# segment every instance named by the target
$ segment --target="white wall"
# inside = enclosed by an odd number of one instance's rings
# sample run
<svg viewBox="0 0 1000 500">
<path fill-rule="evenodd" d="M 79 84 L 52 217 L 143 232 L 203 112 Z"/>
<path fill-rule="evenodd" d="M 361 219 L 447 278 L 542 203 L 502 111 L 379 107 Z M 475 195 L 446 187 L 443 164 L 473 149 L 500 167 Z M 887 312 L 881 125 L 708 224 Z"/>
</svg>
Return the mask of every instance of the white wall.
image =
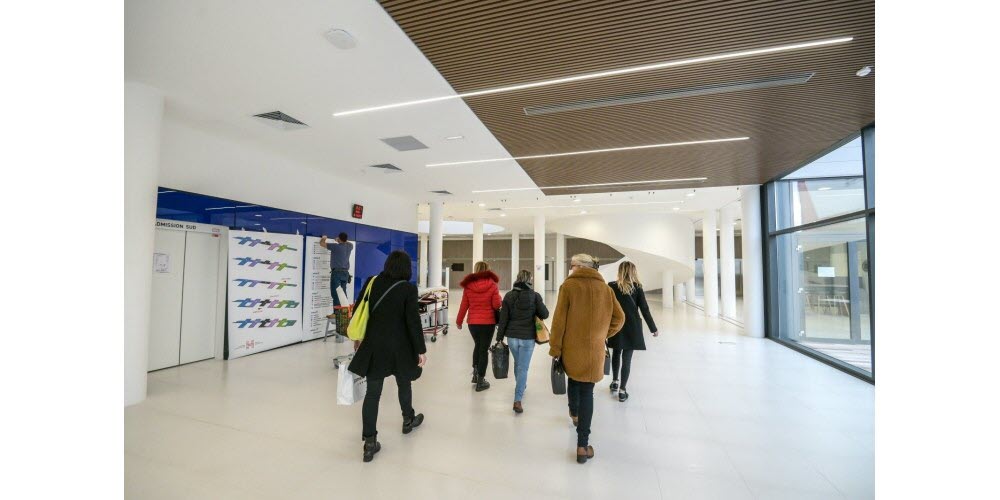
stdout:
<svg viewBox="0 0 1000 500">
<path fill-rule="evenodd" d="M 310 165 L 290 160 L 279 154 L 254 144 L 213 133 L 167 113 L 163 123 L 159 184 L 166 187 L 271 207 L 416 233 L 416 200 L 387 194 L 374 186 L 378 181 L 378 176 L 368 176 L 359 181 L 324 172 Z M 365 206 L 364 217 L 360 222 L 351 218 L 351 209 L 354 202 Z M 294 130 L 285 133 L 276 129 L 275 133 L 295 134 Z"/>
</svg>

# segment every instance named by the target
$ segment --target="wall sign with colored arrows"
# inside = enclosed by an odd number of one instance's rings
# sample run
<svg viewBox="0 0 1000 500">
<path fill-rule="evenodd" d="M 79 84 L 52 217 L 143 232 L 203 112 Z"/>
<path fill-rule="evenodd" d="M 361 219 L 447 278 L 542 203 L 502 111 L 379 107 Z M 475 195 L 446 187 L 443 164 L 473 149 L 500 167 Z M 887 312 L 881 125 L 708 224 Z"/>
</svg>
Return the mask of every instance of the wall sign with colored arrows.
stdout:
<svg viewBox="0 0 1000 500">
<path fill-rule="evenodd" d="M 229 359 L 236 358 L 302 341 L 302 251 L 304 241 L 302 236 L 272 233 L 255 233 L 232 230 L 229 234 L 228 340 Z"/>
</svg>

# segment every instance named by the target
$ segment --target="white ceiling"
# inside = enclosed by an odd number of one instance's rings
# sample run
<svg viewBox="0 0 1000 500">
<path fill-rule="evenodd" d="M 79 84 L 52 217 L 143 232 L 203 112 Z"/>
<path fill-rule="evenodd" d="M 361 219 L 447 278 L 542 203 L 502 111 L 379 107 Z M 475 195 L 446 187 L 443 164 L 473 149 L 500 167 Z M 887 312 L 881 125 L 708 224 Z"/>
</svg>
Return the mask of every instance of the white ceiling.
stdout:
<svg viewBox="0 0 1000 500">
<path fill-rule="evenodd" d="M 377 3 L 369 0 L 299 1 L 292 4 L 267 0 L 228 1 L 224 0 L 131 0 L 126 3 L 125 78 L 144 82 L 164 90 L 171 113 L 226 134 L 237 134 L 321 169 L 382 186 L 392 194 L 419 201 L 431 198 L 430 190 L 445 189 L 461 195 L 483 177 L 483 170 L 427 171 L 424 164 L 468 158 L 510 156 L 461 99 L 393 112 L 334 118 L 333 111 L 389 101 L 455 93 L 448 84 Z M 504 185 L 531 186 L 530 178 L 513 161 L 489 167 L 490 180 Z M 284 131 L 269 127 L 250 116 L 277 109 L 311 126 L 307 129 Z M 411 134 L 430 148 L 400 153 L 378 139 Z M 342 28 L 356 37 L 358 47 L 341 51 L 322 36 L 330 28 Z M 405 170 L 401 174 L 363 173 L 368 165 L 391 163 Z M 444 140 L 457 134 L 465 139 Z"/>
<path fill-rule="evenodd" d="M 158 87 L 166 94 L 169 116 L 197 123 L 203 129 L 249 140 L 327 172 L 383 188 L 389 195 L 415 202 L 446 201 L 445 215 L 452 220 L 469 220 L 478 216 L 509 229 L 530 233 L 533 215 L 541 211 L 549 217 L 575 216 L 584 209 L 593 214 L 629 211 L 680 213 L 700 219 L 700 211 L 730 203 L 738 197 L 735 187 L 699 189 L 693 199 L 683 195 L 691 190 L 644 191 L 581 195 L 577 204 L 567 196 L 546 197 L 538 190 L 474 194 L 474 190 L 535 186 L 515 161 L 446 168 L 425 168 L 428 163 L 511 157 L 461 99 L 403 108 L 390 111 L 334 118 L 332 112 L 455 93 L 445 80 L 374 0 L 304 0 L 291 4 L 269 0 L 198 0 L 131 0 L 126 3 L 125 77 Z M 284 131 L 263 124 L 251 115 L 279 110 L 309 125 L 307 129 Z M 398 153 L 379 139 L 412 134 L 430 149 Z M 355 37 L 358 46 L 344 51 L 333 46 L 322 35 L 331 28 L 345 29 Z M 401 173 L 385 174 L 366 167 L 389 162 L 405 170 Z M 455 194 L 441 197 L 428 192 L 441 189 Z M 503 206 L 507 217 L 487 210 Z M 639 204 L 635 203 L 683 201 L 683 205 L 668 203 Z M 565 205 L 571 208 L 522 208 Z M 457 134 L 465 139 L 445 140 Z"/>
</svg>

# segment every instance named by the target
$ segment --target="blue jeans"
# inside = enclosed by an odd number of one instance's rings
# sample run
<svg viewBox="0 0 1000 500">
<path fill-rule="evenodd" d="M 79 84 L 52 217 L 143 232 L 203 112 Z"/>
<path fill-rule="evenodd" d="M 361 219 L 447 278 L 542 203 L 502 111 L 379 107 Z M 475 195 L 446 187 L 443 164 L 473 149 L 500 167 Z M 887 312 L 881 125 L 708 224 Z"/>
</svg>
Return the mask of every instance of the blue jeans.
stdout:
<svg viewBox="0 0 1000 500">
<path fill-rule="evenodd" d="M 346 298 L 350 296 L 347 293 L 347 284 L 351 274 L 346 270 L 331 270 L 331 284 L 330 289 L 334 306 L 341 306 L 339 295 L 336 290 L 338 287 L 342 289 Z"/>
<path fill-rule="evenodd" d="M 535 341 L 531 339 L 508 338 L 506 340 L 512 354 L 514 362 L 514 370 L 516 382 L 514 401 L 521 401 L 525 392 L 529 367 L 531 359 L 535 346 Z"/>
</svg>

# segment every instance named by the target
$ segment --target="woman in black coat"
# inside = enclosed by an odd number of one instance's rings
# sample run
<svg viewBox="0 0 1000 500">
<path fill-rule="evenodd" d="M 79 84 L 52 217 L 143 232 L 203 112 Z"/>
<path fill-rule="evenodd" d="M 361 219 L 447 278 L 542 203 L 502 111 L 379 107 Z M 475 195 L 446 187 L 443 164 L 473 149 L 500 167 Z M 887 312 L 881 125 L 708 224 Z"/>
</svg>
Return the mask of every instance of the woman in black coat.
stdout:
<svg viewBox="0 0 1000 500">
<path fill-rule="evenodd" d="M 632 355 L 635 350 L 646 350 L 643 336 L 641 315 L 654 336 L 658 336 L 657 328 L 649 311 L 648 305 L 638 277 L 635 264 L 625 260 L 619 265 L 617 281 L 609 283 L 625 314 L 625 324 L 618 334 L 610 338 L 608 344 L 613 350 L 612 364 L 613 368 L 613 380 L 610 387 L 612 393 L 618 392 L 619 401 L 624 402 L 629 398 L 626 387 L 629 378 Z M 621 375 L 621 382 L 619 386 L 619 371 Z"/>
<path fill-rule="evenodd" d="M 377 438 L 376 422 L 384 377 L 395 376 L 403 419 L 402 431 L 405 435 L 421 424 L 424 418 L 423 414 L 416 414 L 412 406 L 412 395 L 411 382 L 419 378 L 427 357 L 417 303 L 417 287 L 410 283 L 411 273 L 411 258 L 403 251 L 394 251 L 387 257 L 383 272 L 367 280 L 361 290 L 367 290 L 370 282 L 369 315 L 364 338 L 357 347 L 353 359 L 348 368 L 351 372 L 367 379 L 367 388 L 362 410 L 364 448 L 363 460 L 368 463 L 381 448 Z M 365 300 L 362 292 L 362 298 L 356 303 L 356 307 Z"/>
<path fill-rule="evenodd" d="M 547 318 L 549 313 L 540 295 L 531 288 L 532 273 L 527 270 L 521 270 L 518 274 L 512 290 L 505 295 L 502 302 L 496 337 L 498 343 L 506 337 L 514 360 L 514 369 L 516 382 L 513 407 L 513 411 L 518 414 L 523 412 L 522 399 L 526 388 L 527 376 L 532 355 L 535 347 L 536 333 L 536 317 L 543 320 Z"/>
</svg>

